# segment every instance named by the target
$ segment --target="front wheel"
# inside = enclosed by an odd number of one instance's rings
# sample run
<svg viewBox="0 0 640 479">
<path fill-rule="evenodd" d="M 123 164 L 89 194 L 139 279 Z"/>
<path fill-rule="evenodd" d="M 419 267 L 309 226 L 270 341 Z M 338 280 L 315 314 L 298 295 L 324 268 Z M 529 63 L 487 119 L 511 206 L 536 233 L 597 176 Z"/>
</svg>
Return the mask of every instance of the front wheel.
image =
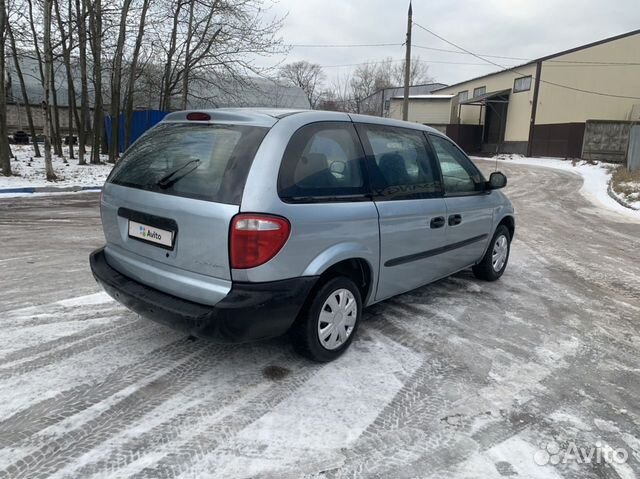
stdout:
<svg viewBox="0 0 640 479">
<path fill-rule="evenodd" d="M 337 358 L 349 347 L 356 333 L 362 314 L 362 301 L 359 289 L 353 281 L 346 277 L 336 277 L 329 280 L 318 289 L 302 311 L 298 320 L 291 330 L 291 335 L 294 346 L 298 352 L 315 361 L 322 362 L 327 362 Z"/>
<path fill-rule="evenodd" d="M 480 262 L 472 268 L 474 274 L 477 278 L 488 281 L 494 281 L 500 278 L 504 272 L 508 262 L 510 251 L 510 246 L 511 240 L 509 231 L 504 225 L 500 225 L 496 230 L 489 246 L 484 256 Z"/>
</svg>

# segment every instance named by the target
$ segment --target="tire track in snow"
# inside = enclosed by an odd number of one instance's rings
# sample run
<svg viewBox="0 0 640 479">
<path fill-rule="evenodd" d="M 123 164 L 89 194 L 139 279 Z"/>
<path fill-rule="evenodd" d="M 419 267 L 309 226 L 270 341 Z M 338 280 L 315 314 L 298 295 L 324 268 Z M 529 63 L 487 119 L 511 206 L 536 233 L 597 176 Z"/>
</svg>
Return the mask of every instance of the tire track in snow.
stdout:
<svg viewBox="0 0 640 479">
<path fill-rule="evenodd" d="M 145 468 L 129 477 L 133 479 L 160 479 L 173 478 L 188 470 L 195 461 L 214 451 L 239 432 L 271 411 L 281 402 L 293 394 L 324 366 L 319 365 L 292 355 L 286 364 L 292 373 L 263 391 L 256 391 L 248 397 L 240 398 L 241 404 L 231 408 L 220 420 L 205 426 L 203 430 L 182 444 L 176 445 L 153 466 Z"/>
<path fill-rule="evenodd" d="M 11 310 L 6 312 L 2 323 L 9 327 L 38 327 L 62 322 L 79 321 L 84 321 L 88 319 L 96 319 L 116 313 L 125 313 L 129 311 L 125 308 L 117 304 L 93 305 L 89 311 L 86 307 L 58 307 L 56 302 L 42 306 L 21 308 L 17 310 Z M 46 312 L 40 311 L 46 307 Z"/>
<path fill-rule="evenodd" d="M 50 438 L 38 449 L 8 467 L 7 471 L 14 478 L 28 478 L 34 475 L 50 475 L 80 456 L 92 450 L 116 434 L 129 427 L 130 424 L 165 401 L 201 375 L 206 373 L 219 357 L 227 352 L 229 348 L 210 344 L 190 354 L 188 358 L 177 365 L 172 365 L 169 370 L 116 403 L 107 410 L 64 435 Z"/>
<path fill-rule="evenodd" d="M 62 346 L 66 346 L 71 342 L 79 341 L 99 333 L 104 332 L 131 322 L 134 315 L 112 309 L 95 314 L 83 316 L 82 319 L 71 318 L 67 317 L 64 322 L 80 321 L 88 323 L 97 320 L 113 320 L 113 324 L 90 326 L 82 330 L 47 341 L 42 341 L 35 344 L 11 351 L 0 358 L 0 367 L 46 353 Z M 50 322 L 44 321 L 40 324 L 36 324 L 16 326 L 16 328 L 31 329 L 38 326 L 46 326 L 55 323 L 62 322 L 58 320 Z M 118 319 L 124 316 L 126 317 L 125 321 Z M 43 334 L 39 331 L 35 331 L 40 335 Z"/>
<path fill-rule="evenodd" d="M 27 373 L 34 370 L 69 358 L 77 354 L 89 351 L 105 343 L 113 340 L 132 331 L 137 330 L 147 325 L 145 320 L 139 318 L 127 324 L 113 326 L 90 328 L 91 330 L 64 337 L 52 342 L 56 346 L 50 346 L 40 353 L 49 351 L 49 354 L 38 354 L 36 358 L 21 362 L 17 365 L 9 367 L 4 367 L 0 366 L 0 380 L 6 379 L 18 375 Z"/>
<path fill-rule="evenodd" d="M 262 368 L 268 364 L 285 364 L 291 374 L 296 374 L 302 365 L 300 358 L 292 358 L 291 355 L 283 356 L 279 348 L 268 354 L 259 364 L 245 365 L 250 368 L 246 373 L 236 376 L 232 384 L 228 384 L 229 390 L 222 396 L 216 395 L 213 400 L 201 399 L 195 405 L 188 404 L 175 415 L 109 451 L 107 456 L 73 471 L 74 477 L 86 477 L 104 474 L 119 475 L 120 469 L 149 454 L 158 454 L 160 450 L 180 441 L 181 437 L 196 432 L 205 425 L 210 427 L 225 416 L 221 411 L 238 409 L 246 398 L 261 394 L 273 387 L 278 387 L 264 378 Z M 222 378 L 206 378 L 212 385 L 193 384 L 191 388 L 215 387 L 214 383 Z M 251 350 L 244 347 L 233 351 L 243 356 L 251 356 Z M 217 367 L 225 369 L 227 365 L 223 362 Z M 274 356 L 279 353 L 280 357 L 274 360 Z M 154 415 L 160 414 L 157 410 Z"/>
<path fill-rule="evenodd" d="M 5 448 L 27 443 L 40 446 L 41 439 L 31 437 L 40 431 L 69 417 L 83 411 L 127 387 L 132 385 L 157 371 L 171 367 L 176 362 L 199 350 L 205 345 L 201 342 L 194 343 L 185 338 L 152 351 L 136 364 L 128 364 L 115 370 L 109 374 L 99 383 L 83 384 L 55 396 L 36 403 L 0 422 L 0 447 Z"/>
<path fill-rule="evenodd" d="M 443 427 L 440 420 L 452 406 L 453 401 L 447 393 L 447 386 L 455 385 L 462 378 L 468 378 L 467 387 L 471 388 L 472 376 L 466 365 L 461 364 L 440 347 L 437 342 L 424 337 L 417 337 L 415 333 L 402 327 L 398 327 L 389 316 L 394 309 L 415 314 L 412 307 L 397 308 L 397 304 L 389 304 L 378 318 L 365 323 L 397 343 L 428 356 L 424 361 L 349 450 L 345 451 L 346 460 L 339 469 L 327 472 L 326 476 L 332 478 L 353 477 L 363 475 L 395 476 L 394 469 L 420 457 L 428 451 L 443 448 L 451 454 L 451 447 L 456 441 Z M 451 378 L 456 378 L 455 383 Z"/>
</svg>

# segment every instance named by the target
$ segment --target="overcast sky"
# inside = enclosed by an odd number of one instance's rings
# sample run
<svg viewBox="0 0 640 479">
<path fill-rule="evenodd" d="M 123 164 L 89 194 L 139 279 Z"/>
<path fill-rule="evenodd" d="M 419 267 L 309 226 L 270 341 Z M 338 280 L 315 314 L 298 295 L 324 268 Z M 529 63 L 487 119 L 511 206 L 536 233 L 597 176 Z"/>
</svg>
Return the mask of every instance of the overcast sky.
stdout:
<svg viewBox="0 0 640 479">
<path fill-rule="evenodd" d="M 413 20 L 470 51 L 480 54 L 516 57 L 531 59 L 640 28 L 640 0 L 413 0 Z M 281 33 L 287 44 L 318 44 L 401 43 L 405 40 L 407 0 L 278 0 L 272 11 L 278 15 L 288 14 Z M 399 46 L 351 48 L 293 48 L 287 56 L 286 62 L 304 59 L 324 66 L 329 80 L 341 72 L 347 72 L 354 67 L 337 68 L 328 66 L 374 61 L 388 57 L 400 60 L 404 57 L 404 47 Z M 415 48 L 413 54 L 430 63 L 430 74 L 437 81 L 450 84 L 493 71 L 496 67 L 480 65 L 481 61 L 470 56 Z M 422 46 L 451 49 L 449 45 L 414 26 L 412 44 Z M 514 65 L 523 61 L 493 58 L 498 63 L 505 66 Z M 467 64 L 451 64 L 438 62 L 454 62 Z"/>
</svg>

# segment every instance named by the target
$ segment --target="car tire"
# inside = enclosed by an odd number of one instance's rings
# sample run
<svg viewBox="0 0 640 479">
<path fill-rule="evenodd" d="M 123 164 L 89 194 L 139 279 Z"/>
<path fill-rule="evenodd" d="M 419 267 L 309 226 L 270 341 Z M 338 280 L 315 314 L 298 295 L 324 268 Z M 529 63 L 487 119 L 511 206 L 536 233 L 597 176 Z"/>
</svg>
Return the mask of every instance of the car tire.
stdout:
<svg viewBox="0 0 640 479">
<path fill-rule="evenodd" d="M 312 293 L 291 331 L 291 337 L 294 347 L 299 353 L 316 362 L 329 362 L 339 357 L 350 345 L 353 340 L 362 316 L 362 302 L 360 290 L 352 280 L 346 277 L 340 276 L 328 280 Z"/>
<path fill-rule="evenodd" d="M 502 276 L 506 268 L 509 259 L 511 239 L 509 231 L 505 225 L 499 225 L 494 234 L 484 256 L 481 261 L 472 268 L 474 275 L 479 279 L 487 281 L 496 281 Z"/>
</svg>

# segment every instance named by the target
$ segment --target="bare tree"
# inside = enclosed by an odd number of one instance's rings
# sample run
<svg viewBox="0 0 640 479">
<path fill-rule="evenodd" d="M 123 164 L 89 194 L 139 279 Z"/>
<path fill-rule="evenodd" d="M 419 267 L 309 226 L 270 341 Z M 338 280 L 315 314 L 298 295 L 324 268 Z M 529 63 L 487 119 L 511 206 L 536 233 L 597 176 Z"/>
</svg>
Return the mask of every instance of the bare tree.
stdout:
<svg viewBox="0 0 640 479">
<path fill-rule="evenodd" d="M 62 144 L 62 140 L 58 102 L 56 83 L 56 71 L 54 67 L 53 52 L 53 45 L 51 46 L 52 52 L 52 60 L 50 64 L 51 71 L 50 74 L 50 86 L 51 102 L 49 105 L 48 111 L 51 116 L 52 122 L 51 140 L 54 153 L 61 158 L 63 155 Z"/>
<path fill-rule="evenodd" d="M 20 84 L 21 92 L 26 113 L 31 140 L 34 148 L 35 157 L 41 157 L 40 149 L 36 140 L 36 135 L 32 111 L 20 62 L 15 39 L 12 28 L 9 22 L 7 22 L 6 27 L 7 31 L 7 35 L 10 41 L 11 49 L 17 76 Z"/>
<path fill-rule="evenodd" d="M 386 69 L 380 68 L 379 64 L 375 63 L 367 63 L 357 67 L 352 76 L 350 84 L 352 92 L 352 96 L 356 105 L 356 112 L 360 113 L 360 104 L 363 99 L 368 97 L 378 90 L 392 86 Z"/>
<path fill-rule="evenodd" d="M 44 83 L 44 99 L 42 103 L 45 126 L 45 142 L 44 146 L 45 152 L 45 172 L 47 181 L 53 181 L 57 179 L 52 166 L 51 140 L 52 118 L 49 111 L 50 88 L 51 82 L 50 76 L 53 71 L 53 58 L 51 40 L 51 26 L 52 0 L 43 0 L 44 12 Z"/>
<path fill-rule="evenodd" d="M 71 62 L 72 36 L 73 31 L 70 24 L 68 31 L 65 30 L 59 4 L 59 0 L 53 0 L 54 7 L 60 36 L 60 40 L 63 60 L 66 72 L 68 105 L 68 126 L 69 154 L 70 158 L 74 158 L 73 147 L 73 121 L 75 115 L 76 121 L 76 125 L 80 123 L 76 107 L 74 81 Z M 71 18 L 71 0 L 69 0 L 68 8 L 69 22 Z"/>
<path fill-rule="evenodd" d="M 131 130 L 133 122 L 133 103 L 135 82 L 138 68 L 138 60 L 140 56 L 140 50 L 142 47 L 142 41 L 144 37 L 144 27 L 151 0 L 143 0 L 142 5 L 142 10 L 140 14 L 140 22 L 138 25 L 138 31 L 129 69 L 129 79 L 127 85 L 125 115 L 126 119 L 125 128 L 125 139 L 124 144 L 126 149 L 131 143 Z"/>
<path fill-rule="evenodd" d="M 121 12 L 120 19 L 119 31 L 114 59 L 113 68 L 111 76 L 111 105 L 110 109 L 111 117 L 111 135 L 109 149 L 109 162 L 114 164 L 119 153 L 119 124 L 121 97 L 120 96 L 122 80 L 121 81 L 122 67 L 122 58 L 124 47 L 126 32 L 126 21 L 131 4 L 131 0 L 124 0 Z"/>
<path fill-rule="evenodd" d="M 189 87 L 191 60 L 192 53 L 191 48 L 194 32 L 194 18 L 195 0 L 188 0 L 189 4 L 189 9 L 187 25 L 187 36 L 185 42 L 185 57 L 183 74 L 182 99 L 181 103 L 183 110 L 187 109 L 189 92 Z"/>
<path fill-rule="evenodd" d="M 81 90 L 80 97 L 80 116 L 78 124 L 78 162 L 81 166 L 86 164 L 85 153 L 86 153 L 87 135 L 90 125 L 89 126 L 90 119 L 88 87 L 87 53 L 86 49 L 87 43 L 87 31 L 86 27 L 87 13 L 87 9 L 85 0 L 75 0 L 75 9 L 78 38 L 79 63 L 80 73 L 80 86 Z"/>
<path fill-rule="evenodd" d="M 319 64 L 315 64 L 305 61 L 298 61 L 282 66 L 279 72 L 280 76 L 287 84 L 301 88 L 306 95 L 312 109 L 316 108 L 322 95 L 321 86 L 325 78 L 322 68 Z"/>
<path fill-rule="evenodd" d="M 418 85 L 433 82 L 433 78 L 429 74 L 429 66 L 417 56 L 411 60 L 410 71 L 410 85 Z M 404 80 L 405 66 L 405 62 L 401 61 L 392 66 L 390 78 L 395 86 L 403 85 Z"/>
<path fill-rule="evenodd" d="M 53 49 L 52 52 L 52 60 L 50 64 L 51 70 L 47 76 L 45 69 L 46 59 L 43 62 L 43 56 L 40 47 L 40 35 L 36 28 L 41 23 L 36 21 L 34 10 L 34 4 L 33 0 L 27 0 L 28 14 L 28 21 L 32 37 L 32 42 L 31 47 L 35 55 L 37 61 L 41 84 L 44 91 L 48 90 L 52 97 L 46 97 L 47 106 L 46 113 L 50 118 L 51 124 L 51 128 L 49 132 L 49 140 L 54 147 L 57 155 L 62 155 L 61 143 L 57 140 L 57 135 L 59 131 L 59 119 L 57 115 L 57 97 L 54 84 L 55 80 L 53 72 Z M 49 25 L 50 31 L 50 41 L 51 39 L 51 24 Z M 43 9 L 46 9 L 46 3 L 43 3 Z M 45 81 L 49 81 L 49 85 L 45 85 Z"/>
<path fill-rule="evenodd" d="M 331 84 L 322 94 L 322 99 L 319 104 L 320 109 L 336 111 L 351 112 L 356 112 L 356 102 L 352 95 L 352 88 L 351 86 L 353 78 L 350 73 L 345 73 L 343 74 L 338 74 L 333 80 Z"/>
<path fill-rule="evenodd" d="M 135 106 L 159 106 L 166 111 L 176 107 L 187 108 L 191 100 L 215 104 L 220 98 L 242 100 L 245 88 L 267 83 L 277 66 L 267 68 L 259 66 L 258 57 L 286 51 L 278 34 L 283 19 L 268 13 L 273 0 L 119 0 L 107 3 L 102 0 L 2 0 L 11 3 L 13 42 L 6 51 L 14 56 L 11 66 L 16 63 L 14 79 L 19 79 L 27 114 L 30 109 L 27 91 L 36 103 L 41 99 L 29 91 L 29 77 L 34 70 L 44 93 L 43 114 L 49 149 L 54 148 L 56 154 L 61 155 L 67 117 L 62 108 L 68 105 L 69 138 L 76 128 L 79 142 L 77 153 L 79 165 L 87 163 L 85 145 L 93 144 L 91 163 L 100 163 L 100 149 L 105 151 L 103 115 L 106 108 L 114 119 L 109 160 L 114 161 L 120 144 L 121 112 L 125 113 L 125 145 L 130 143 L 133 111 Z M 30 127 L 32 138 L 37 132 L 32 117 Z M 72 143 L 68 154 L 75 155 Z M 5 33 L 8 44 L 12 39 Z"/>
<path fill-rule="evenodd" d="M 264 77 L 270 70 L 258 66 L 251 58 L 285 51 L 277 34 L 282 24 L 282 19 L 272 19 L 266 12 L 264 0 L 239 0 L 232 2 L 221 0 L 174 0 L 165 11 L 159 14 L 161 20 L 154 27 L 155 43 L 162 47 L 164 69 L 162 75 L 160 109 L 171 110 L 173 99 L 179 96 L 182 104 L 187 105 L 189 97 L 215 100 L 215 95 L 221 91 L 229 95 L 234 89 L 232 85 L 242 84 L 249 85 L 248 75 Z M 199 89 L 195 92 L 194 85 Z"/>
<path fill-rule="evenodd" d="M 129 146 L 131 142 L 133 117 L 134 95 L 134 88 L 138 67 L 138 62 L 144 36 L 145 26 L 145 22 L 150 3 L 150 0 L 143 0 L 142 7 L 134 49 L 130 65 L 130 70 L 126 94 L 126 115 L 125 136 L 125 147 Z"/>
<path fill-rule="evenodd" d="M 91 43 L 93 58 L 94 107 L 92 148 L 90 164 L 100 164 L 100 153 L 102 140 L 103 126 L 102 80 L 102 37 L 103 33 L 102 28 L 102 4 L 101 0 L 94 0 L 91 9 L 89 10 L 89 19 L 91 34 Z M 82 0 L 87 2 L 90 0 Z"/>
<path fill-rule="evenodd" d="M 170 110 L 171 106 L 171 96 L 172 92 L 170 88 L 171 82 L 171 74 L 173 67 L 173 63 L 176 53 L 181 10 L 185 0 L 178 0 L 172 3 L 172 7 L 171 14 L 173 15 L 173 19 L 171 32 L 168 49 L 166 55 L 165 67 L 163 77 L 160 104 L 160 110 Z"/>
<path fill-rule="evenodd" d="M 5 36 L 7 20 L 7 13 L 5 0 L 0 0 L 0 165 L 3 175 L 8 176 L 12 174 L 10 158 L 10 152 L 8 142 L 7 119 L 7 108 L 5 82 Z"/>
</svg>

